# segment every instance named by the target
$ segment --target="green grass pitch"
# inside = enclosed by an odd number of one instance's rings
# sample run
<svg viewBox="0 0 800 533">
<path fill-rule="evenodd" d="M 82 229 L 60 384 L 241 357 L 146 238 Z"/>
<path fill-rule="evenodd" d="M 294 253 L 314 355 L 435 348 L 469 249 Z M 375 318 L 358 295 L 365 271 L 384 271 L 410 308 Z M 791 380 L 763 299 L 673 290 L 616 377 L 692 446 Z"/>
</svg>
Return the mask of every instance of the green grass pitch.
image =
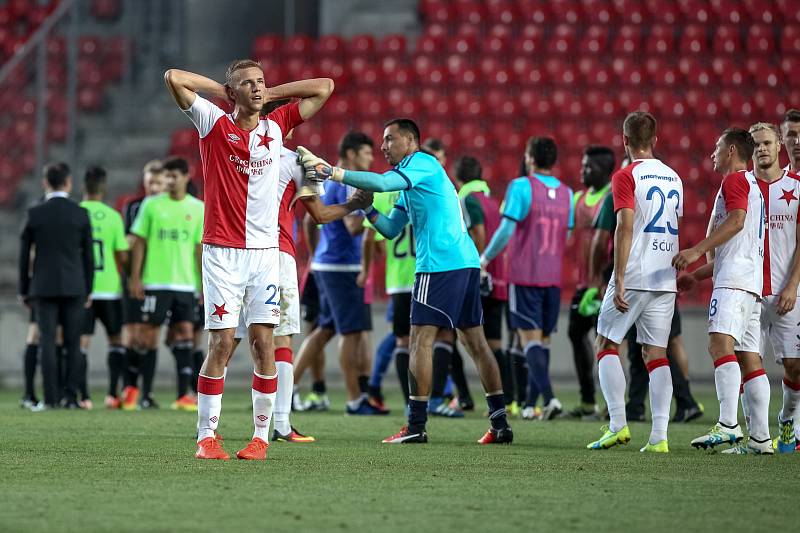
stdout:
<svg viewBox="0 0 800 533">
<path fill-rule="evenodd" d="M 790 530 L 800 517 L 798 502 L 800 455 L 765 457 L 727 456 L 694 450 L 687 444 L 715 421 L 716 402 L 711 388 L 699 394 L 708 410 L 701 422 L 670 426 L 670 455 L 639 454 L 638 450 L 649 434 L 649 424 L 633 424 L 631 445 L 601 452 L 584 450 L 586 444 L 600 435 L 600 423 L 559 421 L 547 423 L 512 420 L 516 442 L 510 446 L 481 446 L 475 443 L 489 425 L 478 411 L 461 420 L 432 419 L 429 423 L 430 444 L 386 446 L 379 440 L 395 432 L 404 423 L 400 409 L 388 417 L 344 417 L 341 394 L 334 394 L 334 412 L 293 414 L 293 424 L 320 439 L 312 445 L 272 443 L 266 462 L 200 461 L 193 459 L 195 414 L 166 410 L 130 413 L 104 411 L 30 413 L 17 408 L 18 391 L 0 391 L 0 531 L 110 531 L 189 532 L 254 531 L 612 531 L 616 532 Z M 252 436 L 249 392 L 229 386 L 224 398 L 220 430 L 231 456 Z M 773 389 L 772 414 L 779 408 L 780 390 Z M 575 394 L 562 397 L 570 406 Z M 397 406 L 399 397 L 391 396 L 390 405 Z M 158 395 L 165 404 L 168 392 Z"/>
</svg>

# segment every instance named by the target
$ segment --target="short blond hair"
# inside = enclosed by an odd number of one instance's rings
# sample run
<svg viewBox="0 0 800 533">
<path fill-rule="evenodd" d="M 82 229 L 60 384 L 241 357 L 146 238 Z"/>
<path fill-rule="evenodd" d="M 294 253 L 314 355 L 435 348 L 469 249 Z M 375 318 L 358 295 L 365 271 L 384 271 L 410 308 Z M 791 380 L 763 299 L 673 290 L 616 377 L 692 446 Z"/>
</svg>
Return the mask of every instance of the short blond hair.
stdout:
<svg viewBox="0 0 800 533">
<path fill-rule="evenodd" d="M 226 85 L 230 86 L 233 74 L 239 70 L 250 68 L 257 68 L 263 71 L 263 68 L 260 62 L 255 60 L 249 59 L 238 59 L 231 62 L 227 68 L 225 76 L 226 80 Z"/>
<path fill-rule="evenodd" d="M 143 174 L 151 173 L 156 174 L 163 172 L 163 165 L 161 159 L 153 159 L 145 164 L 143 168 Z"/>
<path fill-rule="evenodd" d="M 754 124 L 749 128 L 749 132 L 751 135 L 759 131 L 770 131 L 774 134 L 776 138 L 779 143 L 781 142 L 782 138 L 779 128 L 775 125 L 771 123 L 763 122 L 759 122 Z"/>
</svg>

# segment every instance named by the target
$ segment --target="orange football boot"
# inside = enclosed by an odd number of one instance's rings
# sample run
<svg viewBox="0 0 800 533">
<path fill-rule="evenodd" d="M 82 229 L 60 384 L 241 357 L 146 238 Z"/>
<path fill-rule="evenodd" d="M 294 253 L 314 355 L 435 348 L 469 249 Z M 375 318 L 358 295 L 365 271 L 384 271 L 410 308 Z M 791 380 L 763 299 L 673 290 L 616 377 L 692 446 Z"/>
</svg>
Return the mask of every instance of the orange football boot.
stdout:
<svg viewBox="0 0 800 533">
<path fill-rule="evenodd" d="M 245 448 L 237 452 L 237 458 L 245 460 L 265 460 L 267 451 L 269 444 L 260 438 L 254 437 Z"/>
<path fill-rule="evenodd" d="M 199 459 L 207 459 L 228 460 L 230 457 L 221 446 L 219 441 L 213 437 L 206 437 L 197 443 L 197 449 L 195 457 Z"/>
<path fill-rule="evenodd" d="M 311 443 L 316 441 L 315 437 L 302 434 L 297 431 L 292 427 L 290 431 L 287 435 L 283 435 L 276 430 L 273 430 L 272 441 L 284 442 L 299 443 Z"/>
<path fill-rule="evenodd" d="M 123 410 L 130 411 L 136 410 L 138 408 L 139 388 L 132 386 L 127 386 L 123 391 L 122 400 L 122 404 L 121 406 Z"/>
<path fill-rule="evenodd" d="M 197 405 L 197 400 L 193 396 L 187 395 L 183 395 L 172 403 L 171 407 L 176 410 L 191 411 L 196 412 L 198 408 Z"/>
</svg>

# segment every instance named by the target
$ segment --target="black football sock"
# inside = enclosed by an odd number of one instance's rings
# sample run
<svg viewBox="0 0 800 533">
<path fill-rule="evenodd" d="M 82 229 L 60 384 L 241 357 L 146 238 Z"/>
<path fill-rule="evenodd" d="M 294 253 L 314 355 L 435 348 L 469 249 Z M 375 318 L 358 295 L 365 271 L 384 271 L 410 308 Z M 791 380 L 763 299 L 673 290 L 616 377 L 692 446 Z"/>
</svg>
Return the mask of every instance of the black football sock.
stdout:
<svg viewBox="0 0 800 533">
<path fill-rule="evenodd" d="M 141 357 L 140 352 L 129 347 L 125 351 L 123 363 L 124 368 L 123 373 L 123 382 L 125 387 L 131 386 L 136 388 L 138 380 L 138 377 L 140 373 Z"/>
<path fill-rule="evenodd" d="M 205 357 L 205 353 L 201 350 L 195 350 L 192 354 L 193 370 L 193 374 L 191 382 L 191 386 L 194 393 L 197 394 L 197 385 L 201 368 L 203 364 Z"/>
<path fill-rule="evenodd" d="M 455 345 L 450 360 L 450 374 L 457 391 L 459 402 L 463 404 L 474 404 L 469 389 L 467 379 L 464 372 L 463 358 L 457 347 Z"/>
<path fill-rule="evenodd" d="M 149 398 L 152 392 L 152 388 L 157 364 L 157 352 L 156 348 L 151 350 L 147 350 L 144 354 L 140 354 L 140 369 L 142 376 L 142 398 Z"/>
<path fill-rule="evenodd" d="M 320 381 L 317 381 L 312 383 L 312 391 L 318 395 L 322 395 L 326 394 L 326 384 L 324 380 Z"/>
<path fill-rule="evenodd" d="M 24 355 L 24 371 L 25 399 L 35 399 L 35 378 L 38 355 L 38 344 L 27 344 Z"/>
<path fill-rule="evenodd" d="M 79 353 L 79 392 L 82 400 L 86 400 L 90 399 L 88 388 L 88 354 L 86 350 L 80 348 Z"/>
<path fill-rule="evenodd" d="M 409 402 L 409 386 L 408 382 L 410 354 L 408 348 L 404 347 L 397 347 L 394 352 L 395 368 L 405 402 L 407 406 Z"/>
<path fill-rule="evenodd" d="M 524 353 L 516 351 L 510 351 L 510 353 L 512 360 L 515 396 L 515 399 L 518 405 L 521 406 L 525 405 L 527 398 L 528 374 L 527 360 Z"/>
<path fill-rule="evenodd" d="M 118 397 L 118 385 L 120 377 L 123 373 L 124 369 L 124 360 L 125 348 L 118 345 L 111 345 L 108 350 L 107 361 L 109 372 L 109 383 L 108 396 Z"/>
<path fill-rule="evenodd" d="M 192 355 L 193 341 L 177 341 L 173 344 L 172 351 L 175 358 L 177 379 L 177 399 L 188 393 L 194 370 L 192 359 Z"/>
<path fill-rule="evenodd" d="M 509 361 L 507 352 L 501 348 L 492 351 L 497 362 L 501 377 L 501 380 L 504 393 L 504 400 L 508 406 L 513 400 L 514 396 L 513 378 L 510 369 Z"/>
<path fill-rule="evenodd" d="M 367 395 L 369 392 L 369 376 L 363 375 L 358 376 L 358 382 L 359 392 L 363 395 Z"/>
<path fill-rule="evenodd" d="M 508 427 L 505 405 L 504 395 L 501 393 L 488 395 L 487 394 L 486 399 L 489 410 L 489 415 L 491 426 L 495 430 L 504 429 Z"/>
<path fill-rule="evenodd" d="M 451 356 L 452 358 L 453 347 L 451 344 L 440 341 L 435 341 L 433 348 L 433 364 L 431 390 L 430 398 L 439 399 L 443 397 L 449 371 Z"/>
</svg>

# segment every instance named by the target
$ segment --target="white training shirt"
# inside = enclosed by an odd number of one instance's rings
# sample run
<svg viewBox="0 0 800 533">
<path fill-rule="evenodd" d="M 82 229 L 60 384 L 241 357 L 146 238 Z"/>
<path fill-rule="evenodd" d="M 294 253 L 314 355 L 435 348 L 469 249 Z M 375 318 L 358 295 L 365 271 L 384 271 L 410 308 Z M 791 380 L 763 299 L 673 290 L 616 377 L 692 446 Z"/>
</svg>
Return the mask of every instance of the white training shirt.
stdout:
<svg viewBox="0 0 800 533">
<path fill-rule="evenodd" d="M 767 221 L 764 242 L 763 281 L 762 296 L 778 295 L 783 289 L 790 275 L 796 244 L 798 217 L 798 208 L 800 196 L 800 176 L 785 170 L 779 180 L 769 183 L 757 178 L 757 183 L 764 198 Z"/>
</svg>

